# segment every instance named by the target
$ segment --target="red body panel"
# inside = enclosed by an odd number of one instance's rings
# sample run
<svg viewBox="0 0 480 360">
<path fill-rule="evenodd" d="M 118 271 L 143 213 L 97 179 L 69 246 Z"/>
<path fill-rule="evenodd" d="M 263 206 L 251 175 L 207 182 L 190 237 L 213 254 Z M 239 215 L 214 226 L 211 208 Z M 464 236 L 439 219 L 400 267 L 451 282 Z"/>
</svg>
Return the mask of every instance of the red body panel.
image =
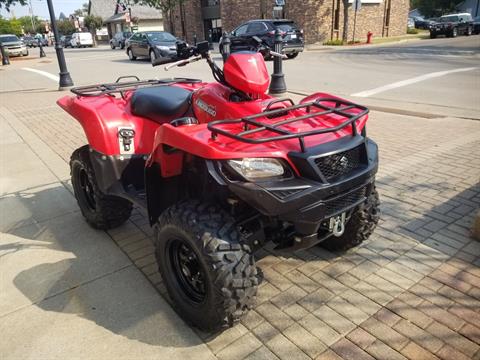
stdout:
<svg viewBox="0 0 480 360">
<path fill-rule="evenodd" d="M 194 92 L 192 97 L 193 111 L 200 124 L 176 127 L 169 124 L 173 118 L 165 117 L 164 122 L 157 122 L 133 115 L 130 108 L 130 100 L 132 92 L 124 94 L 124 98 L 103 95 L 95 97 L 64 97 L 58 100 L 58 104 L 81 123 L 92 149 L 106 155 L 115 155 L 120 154 L 118 139 L 118 128 L 123 126 L 135 129 L 134 146 L 136 154 L 150 154 L 148 163 L 156 162 L 161 165 L 162 176 L 167 177 L 181 174 L 185 153 L 208 159 L 226 159 L 252 157 L 273 157 L 285 159 L 295 169 L 288 157 L 289 152 L 301 150 L 297 139 L 252 144 L 241 142 L 219 134 L 214 140 L 206 124 L 214 120 L 235 119 L 263 112 L 273 98 L 264 94 L 268 82 L 264 83 L 266 70 L 259 66 L 260 74 L 250 73 L 253 69 L 247 70 L 243 69 L 243 75 L 238 75 L 237 80 L 244 76 L 250 76 L 256 80 L 249 82 L 250 89 L 263 90 L 258 99 L 246 102 L 229 102 L 232 89 L 218 83 L 174 84 Z M 342 116 L 331 114 L 309 118 L 282 126 L 291 132 L 304 132 L 317 129 L 334 127 L 346 120 Z M 305 137 L 306 148 L 333 141 L 352 134 L 351 125 L 338 131 Z M 241 70 L 238 66 L 247 58 L 261 58 L 257 61 L 265 66 L 263 59 L 260 54 L 239 54 L 227 62 L 225 70 L 231 69 L 230 75 Z M 269 119 L 265 117 L 256 120 L 268 123 L 274 123 L 287 118 L 306 115 L 305 108 L 291 111 L 286 115 Z M 323 93 L 316 93 L 302 100 L 302 104 L 320 98 L 337 98 Z M 367 122 L 367 115 L 355 122 L 359 134 Z M 224 125 L 232 133 L 238 133 L 244 129 L 240 125 Z M 165 153 L 163 149 L 164 143 L 182 152 Z M 282 103 L 276 103 L 273 108 L 286 107 L 292 105 L 287 101 Z M 264 137 L 266 133 L 255 133 L 252 137 Z M 346 111 L 353 114 L 358 113 L 359 108 Z"/>
</svg>

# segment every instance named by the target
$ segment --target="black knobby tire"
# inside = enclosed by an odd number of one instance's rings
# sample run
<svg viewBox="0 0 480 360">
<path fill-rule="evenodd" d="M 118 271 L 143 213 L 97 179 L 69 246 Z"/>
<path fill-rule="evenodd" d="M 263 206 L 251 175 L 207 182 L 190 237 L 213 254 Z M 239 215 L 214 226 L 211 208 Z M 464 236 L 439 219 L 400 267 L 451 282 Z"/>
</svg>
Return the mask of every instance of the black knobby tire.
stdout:
<svg viewBox="0 0 480 360">
<path fill-rule="evenodd" d="M 211 331 L 234 324 L 253 306 L 257 290 L 258 280 L 255 261 L 249 246 L 241 243 L 241 236 L 231 216 L 218 206 L 191 200 L 179 203 L 165 210 L 158 220 L 155 240 L 156 256 L 160 272 L 171 299 L 179 314 L 188 322 L 205 331 Z M 176 256 L 179 246 L 190 251 L 188 258 L 193 263 L 187 263 L 188 271 L 191 281 L 199 281 L 193 284 L 194 292 L 192 286 L 185 283 L 185 271 L 178 271 Z"/>
<path fill-rule="evenodd" d="M 94 228 L 105 230 L 114 228 L 119 226 L 129 219 L 132 211 L 132 204 L 128 200 L 115 196 L 107 195 L 101 192 L 98 186 L 93 168 L 90 160 L 89 151 L 89 146 L 86 145 L 73 152 L 70 162 L 72 184 L 77 201 L 83 215 L 88 223 Z"/>
<path fill-rule="evenodd" d="M 332 236 L 321 243 L 322 246 L 330 250 L 335 251 L 346 250 L 361 244 L 364 240 L 368 239 L 375 229 L 380 217 L 379 208 L 380 202 L 378 192 L 373 184 L 370 194 L 367 196 L 367 200 L 357 208 L 345 226 L 345 233 L 339 237 Z"/>
</svg>

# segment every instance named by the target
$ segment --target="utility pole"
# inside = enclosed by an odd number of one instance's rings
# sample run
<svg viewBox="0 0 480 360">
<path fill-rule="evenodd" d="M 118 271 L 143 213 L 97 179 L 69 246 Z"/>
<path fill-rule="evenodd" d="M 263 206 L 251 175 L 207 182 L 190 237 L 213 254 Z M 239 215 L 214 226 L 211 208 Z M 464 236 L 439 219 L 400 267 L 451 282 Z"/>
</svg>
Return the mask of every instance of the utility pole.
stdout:
<svg viewBox="0 0 480 360">
<path fill-rule="evenodd" d="M 48 8 L 51 21 L 51 27 L 54 34 L 55 44 L 55 48 L 58 62 L 60 70 L 59 77 L 59 90 L 64 90 L 69 88 L 74 85 L 67 68 L 63 51 L 63 48 L 61 44 L 56 22 L 56 19 L 52 2 L 52 0 L 47 0 Z"/>
<path fill-rule="evenodd" d="M 29 0 L 29 7 L 31 19 L 32 27 L 32 31 L 35 32 L 36 32 L 34 17 L 33 8 L 31 1 L 32 0 Z"/>
</svg>

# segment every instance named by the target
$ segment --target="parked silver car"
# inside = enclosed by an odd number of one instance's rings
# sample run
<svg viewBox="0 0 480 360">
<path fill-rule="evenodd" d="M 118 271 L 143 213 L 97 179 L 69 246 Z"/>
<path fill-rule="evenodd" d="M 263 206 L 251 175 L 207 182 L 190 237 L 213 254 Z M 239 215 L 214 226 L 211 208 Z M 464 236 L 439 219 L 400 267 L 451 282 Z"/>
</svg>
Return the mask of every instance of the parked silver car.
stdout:
<svg viewBox="0 0 480 360">
<path fill-rule="evenodd" d="M 3 34 L 5 35 L 0 35 L 0 42 L 8 53 L 9 56 L 28 56 L 29 54 L 27 47 L 24 42 L 19 39 L 16 35 L 12 34 Z"/>
</svg>

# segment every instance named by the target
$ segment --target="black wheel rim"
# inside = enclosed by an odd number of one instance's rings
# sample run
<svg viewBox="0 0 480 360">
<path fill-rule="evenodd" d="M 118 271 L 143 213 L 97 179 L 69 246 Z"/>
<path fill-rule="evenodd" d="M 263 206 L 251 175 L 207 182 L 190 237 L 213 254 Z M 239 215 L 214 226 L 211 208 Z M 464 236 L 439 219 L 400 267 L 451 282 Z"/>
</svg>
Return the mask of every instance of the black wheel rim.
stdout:
<svg viewBox="0 0 480 360">
<path fill-rule="evenodd" d="M 79 170 L 78 177 L 78 182 L 80 186 L 81 193 L 84 199 L 86 204 L 89 208 L 89 209 L 94 211 L 96 209 L 96 205 L 93 186 L 91 182 L 85 169 L 83 169 L 83 168 Z"/>
<path fill-rule="evenodd" d="M 202 303 L 206 296 L 205 273 L 196 254 L 190 245 L 183 241 L 177 239 L 169 241 L 168 253 L 169 259 L 176 282 L 188 299 L 195 303 Z"/>
</svg>

